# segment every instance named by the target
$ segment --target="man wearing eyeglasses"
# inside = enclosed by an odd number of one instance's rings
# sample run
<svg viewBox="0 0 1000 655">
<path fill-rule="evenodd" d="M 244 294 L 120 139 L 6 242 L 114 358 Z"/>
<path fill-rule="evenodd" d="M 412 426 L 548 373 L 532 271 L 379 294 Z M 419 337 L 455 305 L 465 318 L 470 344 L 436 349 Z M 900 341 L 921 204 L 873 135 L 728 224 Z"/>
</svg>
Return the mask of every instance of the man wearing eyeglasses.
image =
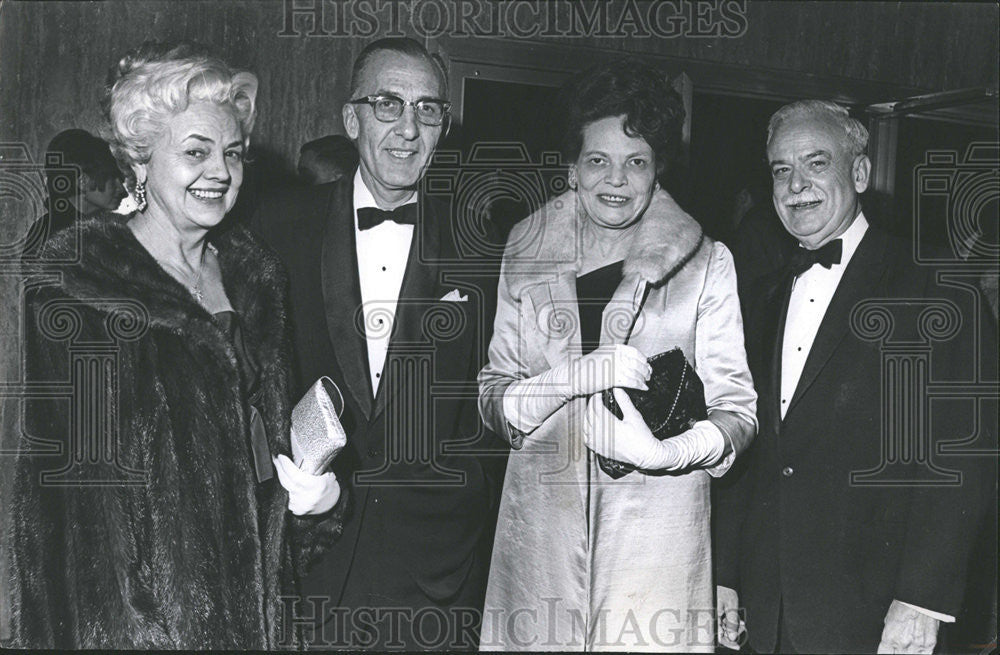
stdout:
<svg viewBox="0 0 1000 655">
<path fill-rule="evenodd" d="M 418 185 L 450 120 L 446 74 L 440 61 L 411 39 L 381 39 L 364 48 L 353 65 L 350 98 L 341 110 L 345 131 L 359 151 L 360 164 L 355 174 L 263 204 L 253 222 L 259 233 L 282 256 L 289 275 L 296 356 L 297 394 L 301 394 L 321 376 L 330 376 L 344 393 L 348 446 L 332 465 L 347 495 L 343 531 L 302 576 L 300 594 L 307 597 L 283 618 L 303 627 L 306 644 L 319 648 L 373 648 L 381 650 L 472 649 L 478 641 L 495 497 L 482 460 L 467 452 L 480 435 L 475 379 L 479 364 L 481 294 L 446 271 L 457 258 L 450 207 L 421 196 Z"/>
</svg>

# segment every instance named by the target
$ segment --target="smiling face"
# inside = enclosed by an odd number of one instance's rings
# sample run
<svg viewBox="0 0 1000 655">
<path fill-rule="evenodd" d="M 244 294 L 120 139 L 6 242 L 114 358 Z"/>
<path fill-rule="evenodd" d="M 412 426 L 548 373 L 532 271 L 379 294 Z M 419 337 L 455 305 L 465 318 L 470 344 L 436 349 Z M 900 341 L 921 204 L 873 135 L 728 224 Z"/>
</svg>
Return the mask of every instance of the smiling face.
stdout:
<svg viewBox="0 0 1000 655">
<path fill-rule="evenodd" d="M 656 184 L 656 168 L 653 150 L 644 139 L 627 135 L 624 130 L 622 116 L 602 118 L 586 125 L 583 130 L 580 154 L 572 168 L 578 180 L 578 197 L 589 218 L 600 226 L 619 229 L 633 225 L 649 205 Z"/>
<path fill-rule="evenodd" d="M 218 224 L 235 203 L 243 177 L 243 137 L 232 108 L 210 102 L 191 103 L 186 110 L 172 116 L 158 142 L 152 149 L 149 163 L 134 166 L 137 180 L 146 180 L 148 211 L 165 216 L 180 230 L 195 228 L 208 229 Z"/>
<path fill-rule="evenodd" d="M 831 121 L 820 118 L 803 117 L 789 119 L 778 125 L 767 148 L 773 181 L 773 201 L 778 214 L 787 231 L 806 247 L 812 249 L 818 248 L 846 231 L 860 211 L 859 194 L 867 188 L 871 163 L 865 155 L 851 155 L 843 128 Z"/>
<path fill-rule="evenodd" d="M 379 205 L 391 206 L 406 199 L 422 177 L 440 136 L 442 126 L 428 126 L 417 121 L 412 106 L 405 106 L 399 120 L 387 123 L 376 120 L 372 106 L 365 104 L 344 104 L 343 117 L 346 133 L 356 144 L 359 152 L 361 176 Z M 422 59 L 390 51 L 383 51 L 374 54 L 363 69 L 355 97 L 384 94 L 392 94 L 412 103 L 422 99 L 442 99 L 443 88 L 431 63 Z"/>
</svg>

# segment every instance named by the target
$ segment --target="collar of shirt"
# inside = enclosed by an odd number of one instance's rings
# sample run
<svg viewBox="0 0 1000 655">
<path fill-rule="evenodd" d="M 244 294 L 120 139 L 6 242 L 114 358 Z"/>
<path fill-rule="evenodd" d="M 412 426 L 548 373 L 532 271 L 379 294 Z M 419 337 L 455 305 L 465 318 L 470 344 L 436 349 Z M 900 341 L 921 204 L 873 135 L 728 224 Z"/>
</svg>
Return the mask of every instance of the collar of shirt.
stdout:
<svg viewBox="0 0 1000 655">
<path fill-rule="evenodd" d="M 840 263 L 832 266 L 830 270 L 838 270 L 842 271 L 847 266 L 860 243 L 867 231 L 869 224 L 862 211 L 859 214 L 847 230 L 838 237 L 842 240 L 842 250 Z M 805 273 L 805 275 L 818 269 L 825 270 L 820 267 L 814 267 Z M 803 247 L 800 243 L 798 247 Z"/>
</svg>

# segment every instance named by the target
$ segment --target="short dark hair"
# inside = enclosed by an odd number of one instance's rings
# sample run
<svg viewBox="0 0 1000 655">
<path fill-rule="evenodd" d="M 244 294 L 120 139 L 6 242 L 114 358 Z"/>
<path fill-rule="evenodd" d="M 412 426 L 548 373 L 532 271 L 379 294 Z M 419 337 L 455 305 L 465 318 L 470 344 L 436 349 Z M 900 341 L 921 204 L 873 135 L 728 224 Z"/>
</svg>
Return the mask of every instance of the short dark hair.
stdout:
<svg viewBox="0 0 1000 655">
<path fill-rule="evenodd" d="M 46 187 L 50 198 L 71 197 L 77 194 L 76 176 L 71 176 L 68 181 L 58 174 L 59 166 L 49 166 L 48 160 L 60 161 L 62 166 L 76 166 L 96 184 L 102 187 L 111 179 L 122 180 L 122 174 L 107 142 L 82 129 L 75 128 L 62 131 L 52 138 L 46 150 Z"/>
<path fill-rule="evenodd" d="M 357 149 L 349 139 L 342 135 L 328 135 L 310 141 L 302 145 L 300 149 L 300 158 L 310 152 L 314 152 L 322 161 L 336 165 L 342 169 L 346 174 L 354 170 L 358 164 L 359 156 Z"/>
<path fill-rule="evenodd" d="M 391 52 L 427 61 L 434 70 L 438 78 L 441 91 L 444 99 L 448 99 L 449 89 L 446 67 L 443 59 L 439 56 L 430 54 L 424 46 L 411 38 L 399 37 L 391 37 L 377 40 L 366 46 L 358 56 L 353 64 L 351 76 L 351 96 L 355 97 L 358 92 L 361 81 L 361 77 L 365 67 L 374 56 L 382 52 Z"/>
<path fill-rule="evenodd" d="M 658 174 L 662 173 L 679 143 L 685 113 L 680 95 L 669 85 L 664 74 L 633 58 L 625 58 L 586 70 L 572 78 L 564 89 L 567 117 L 563 141 L 565 155 L 569 161 L 576 161 L 582 148 L 583 130 L 588 124 L 607 117 L 624 116 L 624 128 L 627 135 L 644 139 L 653 150 Z"/>
</svg>

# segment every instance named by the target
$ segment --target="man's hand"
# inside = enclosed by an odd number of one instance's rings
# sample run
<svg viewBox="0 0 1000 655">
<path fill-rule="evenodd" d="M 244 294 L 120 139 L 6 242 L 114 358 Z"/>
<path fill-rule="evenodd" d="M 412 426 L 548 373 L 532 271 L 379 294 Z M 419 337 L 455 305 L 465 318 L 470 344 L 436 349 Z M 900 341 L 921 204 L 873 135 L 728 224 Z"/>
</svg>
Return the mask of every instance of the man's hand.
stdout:
<svg viewBox="0 0 1000 655">
<path fill-rule="evenodd" d="M 939 623 L 937 619 L 904 605 L 897 600 L 893 600 L 888 610 L 884 623 L 885 624 L 877 651 L 879 653 L 932 653 L 936 643 Z"/>
<path fill-rule="evenodd" d="M 720 585 L 716 587 L 717 599 L 718 641 L 720 646 L 734 650 L 740 650 L 742 638 L 746 631 L 745 622 L 740 616 L 738 595 L 735 590 Z"/>
</svg>

